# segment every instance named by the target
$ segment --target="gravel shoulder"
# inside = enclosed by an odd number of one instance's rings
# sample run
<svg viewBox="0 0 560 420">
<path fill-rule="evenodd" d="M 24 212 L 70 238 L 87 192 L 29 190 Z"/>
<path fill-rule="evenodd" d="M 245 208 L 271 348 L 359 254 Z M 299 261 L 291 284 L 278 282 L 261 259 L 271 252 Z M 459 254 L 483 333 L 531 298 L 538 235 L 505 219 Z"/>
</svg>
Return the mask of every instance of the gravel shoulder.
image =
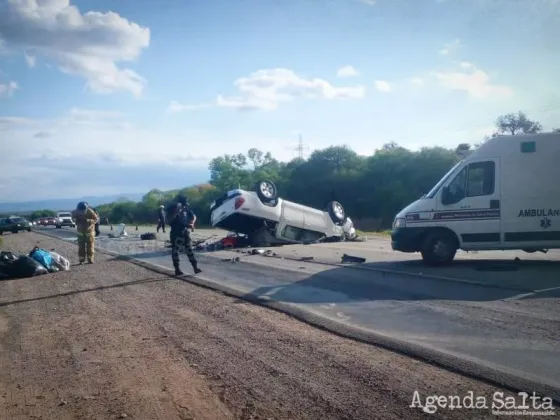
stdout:
<svg viewBox="0 0 560 420">
<path fill-rule="evenodd" d="M 422 395 L 467 395 L 469 391 L 491 399 L 497 388 L 388 351 L 335 336 L 268 309 L 256 306 L 98 253 L 95 265 L 73 266 L 71 271 L 32 278 L 0 282 L 0 419 L 108 419 L 119 418 L 154 419 L 283 419 L 399 419 L 428 418 L 426 413 L 409 407 L 416 389 Z M 4 236 L 4 249 L 28 253 L 35 244 L 58 252 L 77 262 L 76 245 L 32 233 Z M 439 410 L 431 418 L 454 419 L 492 418 L 488 410 Z"/>
</svg>

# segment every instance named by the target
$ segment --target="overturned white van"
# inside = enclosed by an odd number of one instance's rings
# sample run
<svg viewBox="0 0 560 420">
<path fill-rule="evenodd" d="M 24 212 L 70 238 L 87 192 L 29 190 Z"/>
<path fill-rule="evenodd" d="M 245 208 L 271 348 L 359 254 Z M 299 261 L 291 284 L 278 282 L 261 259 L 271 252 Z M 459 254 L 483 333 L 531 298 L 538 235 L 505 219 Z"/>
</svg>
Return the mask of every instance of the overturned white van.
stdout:
<svg viewBox="0 0 560 420">
<path fill-rule="evenodd" d="M 458 249 L 467 250 L 505 250 L 520 249 L 528 252 L 545 251 L 560 247 L 560 132 L 537 134 L 494 137 L 485 142 L 450 170 L 427 194 L 398 213 L 393 223 L 392 236 L 392 249 L 404 252 L 420 252 L 425 262 L 434 265 L 446 264 L 452 261 Z"/>
</svg>

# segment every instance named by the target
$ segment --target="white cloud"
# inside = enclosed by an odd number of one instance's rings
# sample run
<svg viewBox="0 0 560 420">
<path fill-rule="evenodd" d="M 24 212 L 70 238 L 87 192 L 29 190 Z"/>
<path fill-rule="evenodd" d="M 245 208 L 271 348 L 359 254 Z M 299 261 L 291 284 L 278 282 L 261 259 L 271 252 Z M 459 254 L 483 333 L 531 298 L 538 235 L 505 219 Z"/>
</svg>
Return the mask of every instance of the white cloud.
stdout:
<svg viewBox="0 0 560 420">
<path fill-rule="evenodd" d="M 34 56 L 28 55 L 26 52 L 24 56 L 25 58 L 25 60 L 28 66 L 28 67 L 32 68 L 35 67 L 36 63 L 36 57 Z"/>
<path fill-rule="evenodd" d="M 420 77 L 413 77 L 408 80 L 410 84 L 417 86 L 421 86 L 424 85 L 424 80 Z"/>
<path fill-rule="evenodd" d="M 0 97 L 11 97 L 14 93 L 19 87 L 17 83 L 13 81 L 12 81 L 5 84 L 0 84 Z"/>
<path fill-rule="evenodd" d="M 207 108 L 211 106 L 210 104 L 182 104 L 177 101 L 171 101 L 167 109 L 168 112 L 173 113 L 177 113 L 187 111 L 192 111 Z"/>
<path fill-rule="evenodd" d="M 493 98 L 510 98 L 513 94 L 513 89 L 507 86 L 491 83 L 489 74 L 475 67 L 475 66 L 467 62 L 468 66 L 460 65 L 461 69 L 448 72 L 437 72 L 434 74 L 442 87 L 453 90 L 458 90 L 467 92 L 470 97 L 480 99 L 492 97 Z"/>
<path fill-rule="evenodd" d="M 216 102 L 217 106 L 233 108 L 241 110 L 275 110 L 281 102 L 289 102 L 299 98 L 332 100 L 337 99 L 357 99 L 365 96 L 365 87 L 361 86 L 345 87 L 335 87 L 325 80 L 317 78 L 308 79 L 300 76 L 288 69 L 277 68 L 257 71 L 248 76 L 237 79 L 234 83 L 238 90 L 238 95 L 234 96 L 219 95 Z"/>
<path fill-rule="evenodd" d="M 390 84 L 388 82 L 380 80 L 376 80 L 375 83 L 375 87 L 378 91 L 383 92 L 387 92 L 385 93 L 391 92 L 392 89 Z"/>
<path fill-rule="evenodd" d="M 459 66 L 463 69 L 469 70 L 467 69 L 473 69 L 475 67 L 472 63 L 463 61 L 464 62 L 460 62 Z"/>
<path fill-rule="evenodd" d="M 377 0 L 358 0 L 362 3 L 369 5 L 375 5 Z"/>
<path fill-rule="evenodd" d="M 82 14 L 76 6 L 70 5 L 70 0 L 8 0 L 0 9 L 0 35 L 9 47 L 21 49 L 29 56 L 41 55 L 53 60 L 64 73 L 81 76 L 86 79 L 87 87 L 96 93 L 103 94 L 119 91 L 128 91 L 137 96 L 141 95 L 146 81 L 131 69 L 119 68 L 116 63 L 120 61 L 132 61 L 138 58 L 144 48 L 148 47 L 150 40 L 150 30 L 128 20 L 113 12 L 104 13 L 92 11 Z"/>
<path fill-rule="evenodd" d="M 354 77 L 359 75 L 359 73 L 353 66 L 349 65 L 348 65 L 341 68 L 337 71 L 337 76 L 340 77 L 345 78 L 350 77 Z"/>
<path fill-rule="evenodd" d="M 48 138 L 53 136 L 53 133 L 46 131 L 39 131 L 32 136 L 35 138 Z"/>
<path fill-rule="evenodd" d="M 443 48 L 439 50 L 439 54 L 442 55 L 448 55 L 456 51 L 461 45 L 460 39 L 457 38 L 452 41 L 446 44 L 445 44 Z"/>
<path fill-rule="evenodd" d="M 33 120 L 27 118 L 19 117 L 11 117 L 7 116 L 3 117 L 0 116 L 0 128 L 3 126 L 14 126 L 26 124 L 29 124 L 33 122 Z"/>
</svg>

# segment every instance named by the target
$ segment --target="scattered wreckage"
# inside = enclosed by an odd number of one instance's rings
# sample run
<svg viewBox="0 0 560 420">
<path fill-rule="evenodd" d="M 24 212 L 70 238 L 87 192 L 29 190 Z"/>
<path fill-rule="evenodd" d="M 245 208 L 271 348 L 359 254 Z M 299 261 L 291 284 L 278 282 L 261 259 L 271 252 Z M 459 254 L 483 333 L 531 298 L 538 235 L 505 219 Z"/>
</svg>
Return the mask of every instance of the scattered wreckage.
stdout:
<svg viewBox="0 0 560 420">
<path fill-rule="evenodd" d="M 7 251 L 0 252 L 0 280 L 32 277 L 60 271 L 70 271 L 70 261 L 66 258 L 57 253 L 54 249 L 49 251 L 35 246 L 28 255 L 20 255 Z"/>
<path fill-rule="evenodd" d="M 356 232 L 351 219 L 347 216 L 343 207 L 339 202 L 333 201 L 328 203 L 325 210 L 320 210 L 285 200 L 279 197 L 274 182 L 267 180 L 262 180 L 256 183 L 254 192 L 238 189 L 228 191 L 211 205 L 211 223 L 213 227 L 224 229 L 239 234 L 246 235 L 247 242 L 252 246 L 265 246 L 289 244 L 315 243 L 325 241 L 341 241 L 356 238 Z"/>
</svg>

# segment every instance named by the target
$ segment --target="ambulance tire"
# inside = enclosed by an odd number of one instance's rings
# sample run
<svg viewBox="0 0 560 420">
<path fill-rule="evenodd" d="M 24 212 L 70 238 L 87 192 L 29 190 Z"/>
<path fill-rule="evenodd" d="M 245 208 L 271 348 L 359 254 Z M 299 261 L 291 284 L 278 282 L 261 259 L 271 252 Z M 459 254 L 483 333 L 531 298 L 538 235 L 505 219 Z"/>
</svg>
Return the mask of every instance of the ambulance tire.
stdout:
<svg viewBox="0 0 560 420">
<path fill-rule="evenodd" d="M 446 230 L 434 230 L 426 235 L 422 248 L 421 253 L 424 262 L 429 265 L 434 266 L 439 266 L 446 265 L 452 262 L 458 249 L 458 245 L 457 240 L 453 233 Z"/>
</svg>

